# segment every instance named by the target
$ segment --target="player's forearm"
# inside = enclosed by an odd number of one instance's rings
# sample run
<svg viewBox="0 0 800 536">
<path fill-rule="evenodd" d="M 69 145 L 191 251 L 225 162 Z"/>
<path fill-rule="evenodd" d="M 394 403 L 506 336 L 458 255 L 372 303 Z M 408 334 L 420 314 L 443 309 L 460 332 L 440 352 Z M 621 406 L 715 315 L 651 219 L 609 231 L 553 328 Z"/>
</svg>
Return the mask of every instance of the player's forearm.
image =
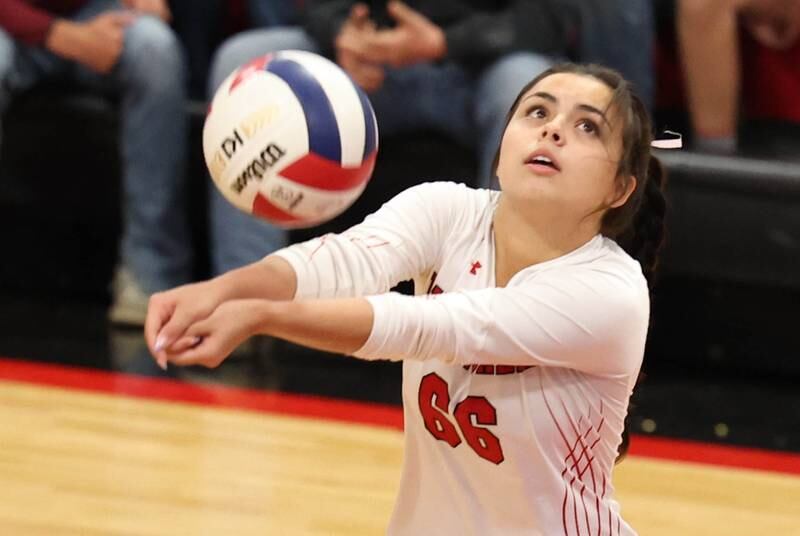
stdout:
<svg viewBox="0 0 800 536">
<path fill-rule="evenodd" d="M 223 301 L 238 299 L 261 299 L 281 301 L 293 300 L 297 286 L 297 277 L 291 265 L 282 258 L 275 256 L 269 256 L 264 259 L 241 268 L 226 273 L 213 280 L 216 287 Z"/>
<path fill-rule="evenodd" d="M 294 343 L 325 351 L 346 354 L 351 354 L 363 346 L 371 333 L 373 322 L 373 310 L 368 301 L 362 298 L 349 298 L 345 299 L 269 302 L 262 304 L 257 329 L 259 333 L 281 338 Z"/>
</svg>

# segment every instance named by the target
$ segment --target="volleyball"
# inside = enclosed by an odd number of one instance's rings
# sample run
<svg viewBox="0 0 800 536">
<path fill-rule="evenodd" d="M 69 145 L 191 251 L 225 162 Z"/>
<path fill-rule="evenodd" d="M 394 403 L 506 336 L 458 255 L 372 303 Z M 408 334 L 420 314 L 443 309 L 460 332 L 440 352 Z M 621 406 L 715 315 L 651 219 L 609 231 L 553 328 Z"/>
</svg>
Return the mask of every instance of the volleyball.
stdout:
<svg viewBox="0 0 800 536">
<path fill-rule="evenodd" d="M 328 221 L 346 210 L 362 193 L 372 175 L 378 147 L 378 129 L 373 109 L 365 93 L 334 63 L 316 54 L 292 50 L 272 53 L 254 59 L 232 72 L 215 92 L 203 127 L 203 149 L 205 161 L 215 185 L 226 199 L 241 210 L 285 228 L 309 227 Z"/>
</svg>

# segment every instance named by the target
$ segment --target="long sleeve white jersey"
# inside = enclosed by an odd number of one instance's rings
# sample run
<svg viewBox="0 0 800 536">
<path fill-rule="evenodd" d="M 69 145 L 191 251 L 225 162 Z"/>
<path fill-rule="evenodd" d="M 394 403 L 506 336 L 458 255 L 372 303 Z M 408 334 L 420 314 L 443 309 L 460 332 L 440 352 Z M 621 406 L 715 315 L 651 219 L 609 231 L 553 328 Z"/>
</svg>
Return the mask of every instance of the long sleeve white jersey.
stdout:
<svg viewBox="0 0 800 536">
<path fill-rule="evenodd" d="M 296 270 L 298 285 L 295 299 L 366 296 L 375 311 L 371 335 L 356 355 L 365 359 L 403 359 L 405 445 L 401 487 L 387 533 L 395 535 L 625 535 L 636 534 L 621 517 L 611 479 L 629 399 L 641 365 L 649 319 L 648 288 L 639 265 L 613 241 L 600 235 L 564 256 L 522 269 L 502 289 L 495 286 L 495 242 L 491 220 L 501 193 L 442 182 L 425 184 L 406 190 L 358 225 L 339 235 L 327 235 L 277 252 Z M 417 297 L 386 292 L 399 281 L 414 279 Z"/>
</svg>

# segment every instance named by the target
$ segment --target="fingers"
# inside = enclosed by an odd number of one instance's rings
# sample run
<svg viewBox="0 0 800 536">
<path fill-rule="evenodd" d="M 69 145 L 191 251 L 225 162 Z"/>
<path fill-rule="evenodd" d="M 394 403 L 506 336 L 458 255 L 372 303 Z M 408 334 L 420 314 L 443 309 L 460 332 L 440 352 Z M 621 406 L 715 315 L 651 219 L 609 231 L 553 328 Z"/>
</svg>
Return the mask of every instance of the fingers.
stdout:
<svg viewBox="0 0 800 536">
<path fill-rule="evenodd" d="M 167 299 L 161 294 L 155 294 L 150 298 L 144 329 L 144 334 L 147 345 L 152 354 L 155 355 L 156 351 L 155 349 L 157 336 L 162 327 L 169 319 L 173 313 L 176 305 L 174 302 Z"/>
<path fill-rule="evenodd" d="M 186 310 L 185 308 L 176 306 L 173 312 L 169 318 L 160 329 L 157 334 L 153 347 L 154 354 L 157 354 L 169 347 L 186 334 L 187 329 L 197 320 L 196 315 Z"/>
<path fill-rule="evenodd" d="M 387 11 L 392 18 L 400 24 L 419 25 L 428 22 L 426 18 L 418 12 L 409 7 L 407 4 L 398 0 L 392 0 L 387 5 Z"/>
<path fill-rule="evenodd" d="M 213 368 L 219 365 L 223 359 L 218 357 L 211 340 L 207 339 L 201 339 L 200 343 L 195 346 L 179 351 L 166 353 L 169 362 L 177 366 L 184 366 L 199 365 Z"/>
<path fill-rule="evenodd" d="M 194 335 L 186 335 L 176 341 L 165 350 L 169 354 L 179 354 L 187 350 L 195 348 L 201 344 L 204 340 L 204 336 Z"/>
<path fill-rule="evenodd" d="M 180 305 L 187 300 L 182 300 L 179 296 L 169 295 L 163 297 L 155 295 L 156 308 L 153 313 L 154 318 L 151 322 L 150 332 L 148 334 L 148 344 L 152 340 L 151 352 L 162 369 L 166 368 L 170 348 L 179 343 L 179 348 L 190 347 L 191 345 L 182 339 L 189 337 L 202 337 L 204 333 L 202 329 L 203 323 L 207 316 L 202 309 Z M 165 317 L 165 313 L 159 313 L 158 304 L 161 299 L 166 300 L 165 309 L 171 312 Z M 157 321 L 160 316 L 161 322 Z"/>
<path fill-rule="evenodd" d="M 158 357 L 159 365 L 163 364 L 162 368 L 166 368 L 166 363 L 171 363 L 178 366 L 199 365 L 210 367 L 218 366 L 226 356 L 221 356 L 216 339 L 212 334 L 214 326 L 212 320 L 207 318 L 189 326 L 185 332 L 173 342 L 160 351 Z"/>
<path fill-rule="evenodd" d="M 351 8 L 347 22 L 354 25 L 359 26 L 370 21 L 369 16 L 369 8 L 365 3 L 358 3 L 354 4 Z"/>
<path fill-rule="evenodd" d="M 367 57 L 370 52 L 365 41 L 357 36 L 354 32 L 346 31 L 341 34 L 336 40 L 335 45 L 338 53 L 344 52 L 361 57 Z"/>
<path fill-rule="evenodd" d="M 363 38 L 361 45 L 364 50 L 368 51 L 368 59 L 374 63 L 385 64 L 397 66 L 398 60 L 398 52 L 403 47 L 396 30 L 386 30 L 386 31 L 374 33 Z"/>
<path fill-rule="evenodd" d="M 109 21 L 114 25 L 120 28 L 124 28 L 128 26 L 135 21 L 136 15 L 133 11 L 121 10 L 107 13 L 106 15 Z"/>
<path fill-rule="evenodd" d="M 343 30 L 337 37 L 335 41 L 335 45 L 337 52 L 349 52 L 367 60 L 372 60 L 368 43 L 367 38 L 375 34 L 374 26 L 370 21 L 367 26 L 363 26 L 359 28 L 351 26 Z"/>
<path fill-rule="evenodd" d="M 372 64 L 359 60 L 354 54 L 346 53 L 340 53 L 338 59 L 339 65 L 349 74 L 353 81 L 366 91 L 371 92 L 377 90 L 382 86 L 385 75 L 384 69 L 381 66 Z"/>
<path fill-rule="evenodd" d="M 199 328 L 192 327 L 191 331 L 201 331 L 208 334 L 204 336 L 188 334 L 170 347 L 165 354 L 168 361 L 177 366 L 201 365 L 210 368 L 214 368 L 220 365 L 229 354 L 230 350 L 226 351 L 221 347 L 220 336 L 208 332 L 209 330 L 202 327 L 202 321 Z"/>
<path fill-rule="evenodd" d="M 377 91 L 383 84 L 385 73 L 383 69 L 379 67 L 366 65 L 358 72 L 358 78 L 354 79 L 359 86 L 367 92 L 370 93 Z"/>
</svg>

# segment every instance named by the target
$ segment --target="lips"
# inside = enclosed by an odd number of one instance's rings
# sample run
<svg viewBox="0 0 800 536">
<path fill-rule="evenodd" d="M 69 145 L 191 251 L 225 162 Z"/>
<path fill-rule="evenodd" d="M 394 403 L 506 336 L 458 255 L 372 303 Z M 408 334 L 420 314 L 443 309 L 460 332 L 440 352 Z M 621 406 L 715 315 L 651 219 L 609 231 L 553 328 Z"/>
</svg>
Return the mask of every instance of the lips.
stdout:
<svg viewBox="0 0 800 536">
<path fill-rule="evenodd" d="M 526 165 L 530 165 L 536 168 L 548 168 L 557 171 L 561 170 L 560 164 L 553 155 L 552 153 L 544 149 L 538 149 L 530 155 L 525 161 Z"/>
</svg>

